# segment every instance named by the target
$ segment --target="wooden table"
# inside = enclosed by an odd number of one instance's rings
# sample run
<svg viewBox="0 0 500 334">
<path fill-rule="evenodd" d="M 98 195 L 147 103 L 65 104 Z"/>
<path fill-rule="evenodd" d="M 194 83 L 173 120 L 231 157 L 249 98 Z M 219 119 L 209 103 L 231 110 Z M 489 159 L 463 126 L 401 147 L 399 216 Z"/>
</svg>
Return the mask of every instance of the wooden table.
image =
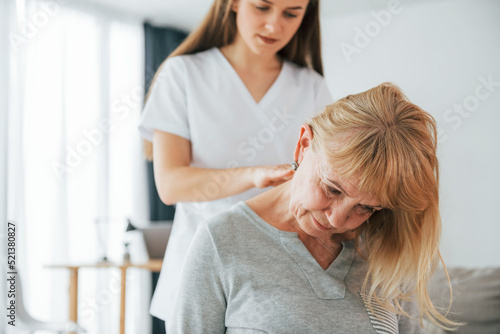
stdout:
<svg viewBox="0 0 500 334">
<path fill-rule="evenodd" d="M 120 308 L 120 319 L 119 334 L 125 334 L 125 316 L 126 294 L 126 273 L 128 268 L 136 268 L 145 269 L 154 272 L 160 272 L 162 264 L 162 260 L 150 260 L 143 263 L 123 262 L 125 263 L 101 262 L 86 264 L 65 264 L 47 265 L 46 268 L 59 269 L 61 268 L 70 270 L 70 275 L 69 294 L 70 298 L 69 305 L 69 317 L 71 321 L 78 322 L 78 273 L 80 268 L 118 268 L 121 272 L 121 285 Z"/>
</svg>

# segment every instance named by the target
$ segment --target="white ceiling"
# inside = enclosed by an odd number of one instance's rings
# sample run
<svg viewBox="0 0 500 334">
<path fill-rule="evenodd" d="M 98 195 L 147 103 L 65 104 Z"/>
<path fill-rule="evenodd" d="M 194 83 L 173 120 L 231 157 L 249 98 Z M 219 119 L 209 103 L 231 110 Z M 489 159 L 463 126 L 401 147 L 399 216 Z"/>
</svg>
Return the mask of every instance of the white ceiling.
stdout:
<svg viewBox="0 0 500 334">
<path fill-rule="evenodd" d="M 114 11 L 145 20 L 157 25 L 173 27 L 189 31 L 199 23 L 209 8 L 213 0 L 81 0 L 90 4 L 94 7 L 101 7 L 110 11 Z M 354 12 L 365 11 L 387 6 L 389 0 L 321 0 L 321 11 L 322 17 L 345 15 Z"/>
</svg>

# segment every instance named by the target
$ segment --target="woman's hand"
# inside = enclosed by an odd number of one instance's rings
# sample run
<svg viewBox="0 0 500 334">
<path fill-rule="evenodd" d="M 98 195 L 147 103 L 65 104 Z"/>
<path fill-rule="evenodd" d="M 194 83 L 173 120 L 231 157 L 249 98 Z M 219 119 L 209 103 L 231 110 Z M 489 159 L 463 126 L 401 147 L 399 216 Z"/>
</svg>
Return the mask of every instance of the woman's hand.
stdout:
<svg viewBox="0 0 500 334">
<path fill-rule="evenodd" d="M 281 164 L 283 165 L 259 166 L 255 167 L 254 172 L 254 186 L 258 188 L 265 188 L 271 186 L 277 186 L 289 180 L 294 176 L 294 172 L 289 164 Z"/>
</svg>

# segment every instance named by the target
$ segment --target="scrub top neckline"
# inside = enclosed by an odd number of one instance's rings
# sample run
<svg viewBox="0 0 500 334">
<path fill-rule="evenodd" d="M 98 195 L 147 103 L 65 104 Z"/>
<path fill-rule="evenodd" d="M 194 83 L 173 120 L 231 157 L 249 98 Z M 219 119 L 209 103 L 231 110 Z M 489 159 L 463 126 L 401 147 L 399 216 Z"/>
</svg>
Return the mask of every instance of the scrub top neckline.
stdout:
<svg viewBox="0 0 500 334">
<path fill-rule="evenodd" d="M 258 215 L 244 202 L 239 202 L 237 205 L 246 213 L 257 226 L 264 230 L 269 234 L 279 238 L 282 245 L 287 252 L 297 263 L 307 277 L 311 286 L 318 298 L 323 299 L 344 299 L 346 289 L 344 280 L 352 265 L 356 251 L 354 241 L 350 240 L 342 242 L 342 250 L 338 256 L 326 270 L 322 268 L 299 238 L 297 232 L 282 231 L 271 225 L 265 221 Z"/>
<path fill-rule="evenodd" d="M 255 100 L 245 84 L 234 68 L 229 61 L 220 50 L 218 47 L 214 47 L 215 52 L 219 55 L 219 57 L 227 68 L 230 75 L 232 79 L 242 92 L 242 93 L 251 105 L 261 107 L 265 106 L 268 102 L 272 100 L 284 80 L 285 74 L 288 70 L 288 62 L 284 59 L 283 59 L 281 68 L 279 74 L 259 102 Z"/>
</svg>

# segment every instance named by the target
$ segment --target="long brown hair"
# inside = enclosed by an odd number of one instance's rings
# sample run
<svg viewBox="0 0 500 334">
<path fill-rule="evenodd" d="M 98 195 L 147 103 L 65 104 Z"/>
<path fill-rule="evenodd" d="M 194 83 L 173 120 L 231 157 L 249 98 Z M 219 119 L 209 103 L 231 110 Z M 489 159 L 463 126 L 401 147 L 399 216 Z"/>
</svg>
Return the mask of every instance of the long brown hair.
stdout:
<svg viewBox="0 0 500 334">
<path fill-rule="evenodd" d="M 236 20 L 236 13 L 232 11 L 232 5 L 234 0 L 215 0 L 207 14 L 200 25 L 165 59 L 156 72 L 148 91 L 145 101 L 149 98 L 154 84 L 163 66 L 168 59 L 175 56 L 192 54 L 204 51 L 214 47 L 221 47 L 231 44 L 234 40 L 237 31 Z M 321 42 L 319 16 L 319 0 L 309 0 L 308 6 L 305 13 L 301 24 L 296 33 L 287 45 L 277 53 L 281 58 L 292 62 L 302 67 L 307 67 L 311 68 L 321 75 L 323 75 L 323 70 L 321 54 Z M 144 143 L 145 155 L 148 160 L 152 160 L 152 143 L 145 140 Z"/>
</svg>

